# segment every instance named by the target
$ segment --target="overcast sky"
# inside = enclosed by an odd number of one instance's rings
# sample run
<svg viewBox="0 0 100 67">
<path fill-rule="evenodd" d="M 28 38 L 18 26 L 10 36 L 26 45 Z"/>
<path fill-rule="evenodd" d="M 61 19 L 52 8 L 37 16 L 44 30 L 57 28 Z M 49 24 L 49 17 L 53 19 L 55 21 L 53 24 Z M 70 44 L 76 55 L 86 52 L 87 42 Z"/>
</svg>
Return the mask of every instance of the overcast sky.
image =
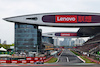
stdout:
<svg viewBox="0 0 100 67">
<path fill-rule="evenodd" d="M 89 12 L 100 13 L 100 0 L 0 0 L 0 38 L 2 41 L 2 43 L 5 39 L 6 40 L 8 44 L 14 43 L 14 23 L 8 22 L 3 20 L 2 18 L 10 17 L 14 16 L 23 15 L 32 14 L 41 13 L 56 12 Z M 42 29 L 43 33 L 51 32 L 64 31 L 73 31 L 75 32 L 79 29 L 77 28 L 59 28 L 43 27 L 39 27 Z"/>
</svg>

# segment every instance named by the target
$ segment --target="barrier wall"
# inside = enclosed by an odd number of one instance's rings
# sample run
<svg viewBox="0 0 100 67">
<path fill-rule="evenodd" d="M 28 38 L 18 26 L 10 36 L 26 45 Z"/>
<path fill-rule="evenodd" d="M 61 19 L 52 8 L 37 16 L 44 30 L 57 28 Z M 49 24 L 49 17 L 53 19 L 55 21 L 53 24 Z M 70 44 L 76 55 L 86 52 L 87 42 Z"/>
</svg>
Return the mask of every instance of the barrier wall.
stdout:
<svg viewBox="0 0 100 67">
<path fill-rule="evenodd" d="M 12 63 L 16 64 L 21 63 L 25 64 L 28 63 L 34 64 L 36 61 L 36 63 L 40 62 L 43 63 L 49 61 L 53 56 L 46 59 L 46 56 L 42 57 L 26 57 L 26 60 L 18 61 L 20 60 L 0 60 L 0 64 L 3 63 Z"/>
<path fill-rule="evenodd" d="M 57 55 L 59 56 L 62 52 L 61 50 Z"/>
</svg>

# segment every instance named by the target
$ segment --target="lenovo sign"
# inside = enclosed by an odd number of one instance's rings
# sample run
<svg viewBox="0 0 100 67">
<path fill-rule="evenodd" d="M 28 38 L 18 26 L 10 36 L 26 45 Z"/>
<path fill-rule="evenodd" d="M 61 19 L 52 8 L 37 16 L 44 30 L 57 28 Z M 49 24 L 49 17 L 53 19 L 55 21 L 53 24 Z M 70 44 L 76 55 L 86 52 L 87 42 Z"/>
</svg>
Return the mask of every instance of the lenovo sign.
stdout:
<svg viewBox="0 0 100 67">
<path fill-rule="evenodd" d="M 77 33 L 68 33 L 64 32 L 66 33 L 55 33 L 55 36 L 69 36 L 67 37 L 72 36 L 77 36 Z"/>
<path fill-rule="evenodd" d="M 61 33 L 61 36 L 71 36 L 70 33 Z"/>
<path fill-rule="evenodd" d="M 56 15 L 55 18 L 55 22 L 58 23 L 72 23 L 85 22 L 91 22 L 91 16 L 81 16 L 69 15 Z"/>
<path fill-rule="evenodd" d="M 52 23 L 98 23 L 100 19 L 96 16 L 88 15 L 46 15 L 42 17 L 43 22 Z"/>
<path fill-rule="evenodd" d="M 70 15 L 66 16 L 62 16 L 58 15 L 54 17 L 56 18 L 55 22 L 57 23 L 61 22 L 59 23 L 64 22 L 66 23 L 67 22 L 75 22 L 73 23 L 77 22 L 77 16 L 68 16 Z"/>
<path fill-rule="evenodd" d="M 77 33 L 61 33 L 61 36 L 77 36 Z"/>
</svg>

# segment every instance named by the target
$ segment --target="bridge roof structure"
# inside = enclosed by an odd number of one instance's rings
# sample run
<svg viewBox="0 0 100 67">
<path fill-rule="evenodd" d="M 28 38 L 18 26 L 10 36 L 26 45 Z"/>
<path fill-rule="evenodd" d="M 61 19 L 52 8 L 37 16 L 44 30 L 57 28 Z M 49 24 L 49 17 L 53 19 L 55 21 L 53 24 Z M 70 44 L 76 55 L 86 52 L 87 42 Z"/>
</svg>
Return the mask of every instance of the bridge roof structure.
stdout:
<svg viewBox="0 0 100 67">
<path fill-rule="evenodd" d="M 32 24 L 40 26 L 44 26 L 57 27 L 80 27 L 80 28 L 77 32 L 77 36 L 82 37 L 88 37 L 96 34 L 99 33 L 100 27 L 100 13 L 90 13 L 86 12 L 88 13 L 84 12 L 57 12 L 55 13 L 47 13 L 35 14 L 25 15 L 12 17 L 4 18 L 4 20 L 11 22 L 17 23 Z M 65 32 L 61 32 L 64 34 Z M 71 34 L 70 31 L 69 33 Z M 66 33 L 65 36 L 66 35 L 67 35 Z M 50 36 L 49 34 L 48 36 Z M 56 36 L 58 36 L 57 34 Z M 69 32 L 66 32 L 67 33 Z"/>
<path fill-rule="evenodd" d="M 43 33 L 42 36 L 49 37 L 56 37 L 63 38 L 68 37 L 77 38 L 78 37 L 77 32 L 51 32 L 47 33 Z"/>
<path fill-rule="evenodd" d="M 77 38 L 80 37 L 90 37 L 99 33 L 100 33 L 100 27 L 80 27 L 80 29 L 76 32 L 55 32 L 43 33 L 42 36 L 53 37 L 62 37 L 60 38 L 64 37 L 62 38 L 67 37 Z"/>
</svg>

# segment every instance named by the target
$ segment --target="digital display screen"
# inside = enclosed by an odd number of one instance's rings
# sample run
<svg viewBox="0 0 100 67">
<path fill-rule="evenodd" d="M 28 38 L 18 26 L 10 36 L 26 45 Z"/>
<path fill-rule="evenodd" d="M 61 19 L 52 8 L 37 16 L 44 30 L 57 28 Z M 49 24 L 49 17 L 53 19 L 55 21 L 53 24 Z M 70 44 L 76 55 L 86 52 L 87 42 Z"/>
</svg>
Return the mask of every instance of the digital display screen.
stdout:
<svg viewBox="0 0 100 67">
<path fill-rule="evenodd" d="M 77 33 L 55 33 L 55 36 L 77 36 Z"/>
<path fill-rule="evenodd" d="M 55 18 L 55 22 L 58 23 L 71 23 L 84 22 L 91 22 L 92 18 L 91 16 L 77 16 L 71 15 L 73 16 L 67 15 L 68 16 L 64 15 L 56 15 Z"/>
<path fill-rule="evenodd" d="M 46 15 L 42 17 L 42 21 L 48 23 L 100 23 L 100 16 L 96 15 Z"/>
</svg>

